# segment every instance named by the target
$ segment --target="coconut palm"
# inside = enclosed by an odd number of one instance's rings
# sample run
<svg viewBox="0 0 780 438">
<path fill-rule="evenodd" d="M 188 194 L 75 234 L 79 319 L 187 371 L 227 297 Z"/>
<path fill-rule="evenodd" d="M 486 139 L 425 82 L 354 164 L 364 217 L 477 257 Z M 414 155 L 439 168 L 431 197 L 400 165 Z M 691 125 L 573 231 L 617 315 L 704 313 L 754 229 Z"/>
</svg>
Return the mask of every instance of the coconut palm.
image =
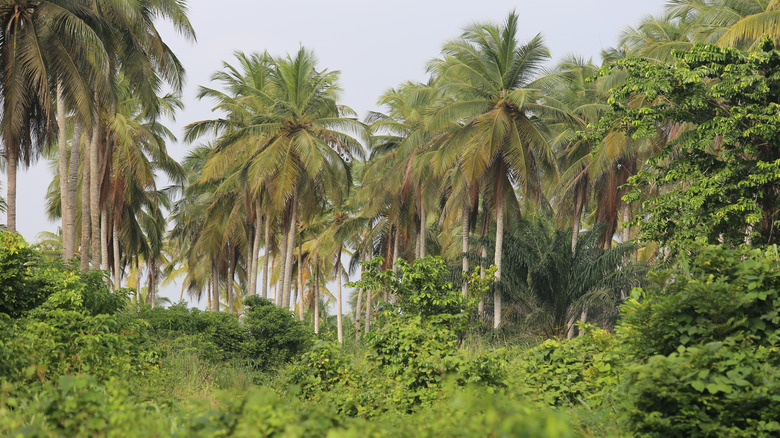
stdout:
<svg viewBox="0 0 780 438">
<path fill-rule="evenodd" d="M 501 279 L 503 235 L 506 203 L 516 204 L 513 187 L 517 185 L 524 199 L 532 204 L 542 202 L 542 177 L 552 177 L 556 174 L 554 153 L 545 138 L 534 114 L 548 109 L 538 103 L 541 91 L 533 87 L 532 81 L 549 55 L 540 35 L 523 44 L 517 40 L 519 17 L 513 11 L 503 25 L 491 24 L 475 24 L 465 29 L 461 37 L 445 44 L 441 58 L 432 61 L 429 68 L 441 81 L 443 89 L 453 97 L 454 101 L 440 110 L 433 125 L 443 127 L 457 124 L 458 128 L 451 133 L 449 139 L 440 149 L 443 163 L 457 163 L 466 181 L 475 185 L 483 181 L 491 188 L 496 220 L 496 245 L 494 263 L 498 268 L 495 275 L 496 283 L 500 284 Z M 501 325 L 501 288 L 496 286 L 494 294 L 494 328 Z"/>
</svg>

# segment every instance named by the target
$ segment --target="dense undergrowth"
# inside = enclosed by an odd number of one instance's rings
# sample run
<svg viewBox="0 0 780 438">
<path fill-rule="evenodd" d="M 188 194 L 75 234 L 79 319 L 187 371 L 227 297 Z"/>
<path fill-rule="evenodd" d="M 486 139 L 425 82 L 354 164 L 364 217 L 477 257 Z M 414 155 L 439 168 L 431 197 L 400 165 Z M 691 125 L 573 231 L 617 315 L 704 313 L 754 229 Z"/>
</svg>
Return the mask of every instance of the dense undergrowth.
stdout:
<svg viewBox="0 0 780 438">
<path fill-rule="evenodd" d="M 702 246 L 678 263 L 678 268 L 656 273 L 655 286 L 632 292 L 614 334 L 592 326 L 582 326 L 582 335 L 570 340 L 548 339 L 533 346 L 491 343 L 471 316 L 476 301 L 462 298 L 459 291 L 444 280 L 443 267 L 436 259 L 424 259 L 404 268 L 401 280 L 365 277 L 397 292 L 398 305 L 385 306 L 365 338 L 342 345 L 313 335 L 310 328 L 289 313 L 256 296 L 246 300 L 243 319 L 226 313 L 202 312 L 179 305 L 167 309 L 129 308 L 126 291 L 109 292 L 97 273 L 43 262 L 21 239 L 5 235 L 0 251 L 2 304 L 15 309 L 0 316 L 0 436 L 356 436 L 518 436 L 559 437 L 592 436 L 777 436 L 780 432 L 780 358 L 778 354 L 780 274 L 776 253 Z M 484 287 L 475 276 L 472 288 L 476 295 Z"/>
</svg>

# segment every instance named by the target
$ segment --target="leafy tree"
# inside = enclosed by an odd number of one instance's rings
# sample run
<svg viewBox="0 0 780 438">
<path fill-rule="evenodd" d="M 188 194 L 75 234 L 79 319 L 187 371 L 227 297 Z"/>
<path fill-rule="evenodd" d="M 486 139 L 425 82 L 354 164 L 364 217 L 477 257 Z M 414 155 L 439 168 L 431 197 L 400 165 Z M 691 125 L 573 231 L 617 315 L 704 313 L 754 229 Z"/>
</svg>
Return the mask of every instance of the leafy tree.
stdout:
<svg viewBox="0 0 780 438">
<path fill-rule="evenodd" d="M 644 218 L 638 222 L 644 240 L 659 242 L 675 251 L 695 240 L 732 245 L 748 242 L 755 244 L 770 244 L 778 242 L 777 226 L 779 217 L 780 149 L 775 133 L 780 127 L 777 122 L 778 78 L 773 73 L 780 65 L 780 55 L 766 39 L 757 52 L 747 53 L 734 49 L 711 46 L 696 46 L 688 53 L 677 53 L 673 68 L 645 60 L 630 59 L 619 62 L 614 68 L 626 69 L 628 75 L 624 84 L 614 90 L 612 100 L 613 112 L 597 124 L 596 138 L 614 129 L 622 130 L 633 138 L 653 137 L 672 123 L 681 126 L 679 136 L 663 148 L 663 152 L 649 162 L 649 167 L 630 180 L 631 190 L 625 198 L 628 202 L 638 200 L 641 192 L 649 186 L 666 187 L 664 193 L 643 203 Z M 626 104 L 628 98 L 645 100 L 646 105 L 640 106 Z"/>
</svg>

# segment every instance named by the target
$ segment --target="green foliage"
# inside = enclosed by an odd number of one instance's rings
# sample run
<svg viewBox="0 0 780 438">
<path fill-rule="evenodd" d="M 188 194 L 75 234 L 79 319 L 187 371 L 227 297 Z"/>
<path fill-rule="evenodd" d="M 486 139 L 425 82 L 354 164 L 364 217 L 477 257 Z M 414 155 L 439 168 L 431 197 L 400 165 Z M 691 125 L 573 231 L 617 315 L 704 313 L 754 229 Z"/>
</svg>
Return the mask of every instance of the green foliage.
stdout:
<svg viewBox="0 0 780 438">
<path fill-rule="evenodd" d="M 325 342 L 319 341 L 309 351 L 302 355 L 301 359 L 293 366 L 289 368 L 290 381 L 301 387 L 301 396 L 309 398 L 319 393 L 330 390 L 337 385 L 350 385 L 354 379 L 352 375 L 352 362 L 341 350 L 341 345 L 334 342 Z"/>
<path fill-rule="evenodd" d="M 549 339 L 519 357 L 514 365 L 521 371 L 514 378 L 520 379 L 527 388 L 527 396 L 551 405 L 560 406 L 569 406 L 584 403 L 590 406 L 599 406 L 610 397 L 616 386 L 624 365 L 620 352 L 616 350 L 617 341 L 613 335 L 586 324 L 584 335 L 565 342 Z"/>
<path fill-rule="evenodd" d="M 245 299 L 244 303 L 246 311 L 244 323 L 248 331 L 248 339 L 244 346 L 245 353 L 255 366 L 262 369 L 281 363 L 289 361 L 301 355 L 312 345 L 313 336 L 309 329 L 289 311 L 278 307 L 269 300 L 254 295 Z"/>
<path fill-rule="evenodd" d="M 638 436 L 658 437 L 675 436 L 721 436 L 738 437 L 777 436 L 780 432 L 780 372 L 777 367 L 780 362 L 776 347 L 768 348 L 730 339 L 725 342 L 714 342 L 688 347 L 678 347 L 677 351 L 666 356 L 652 356 L 647 363 L 630 367 L 626 383 L 625 413 L 628 423 Z"/>
<path fill-rule="evenodd" d="M 676 352 L 678 347 L 722 341 L 732 336 L 744 337 L 760 345 L 770 345 L 777 342 L 777 332 L 780 328 L 780 261 L 775 248 L 767 250 L 749 249 L 730 249 L 719 246 L 698 247 L 690 257 L 683 257 L 678 268 L 654 275 L 657 283 L 646 292 L 641 289 L 635 290 L 625 306 L 622 321 L 619 327 L 627 350 L 641 361 L 655 354 L 667 355 Z"/>
<path fill-rule="evenodd" d="M 604 74 L 617 70 L 626 71 L 625 83 L 614 89 L 610 100 L 613 110 L 596 127 L 594 137 L 599 138 L 616 129 L 626 132 L 634 138 L 659 137 L 672 131 L 679 136 L 664 146 L 663 152 L 650 162 L 650 166 L 631 179 L 626 201 L 639 201 L 643 191 L 650 187 L 663 187 L 668 190 L 642 203 L 643 216 L 635 218 L 644 240 L 657 242 L 676 251 L 697 240 L 712 244 L 720 241 L 733 246 L 749 240 L 756 244 L 773 244 L 779 241 L 775 228 L 779 225 L 780 139 L 776 134 L 780 129 L 780 77 L 775 73 L 780 65 L 780 54 L 766 38 L 754 53 L 708 45 L 694 45 L 690 52 L 676 52 L 673 68 L 655 61 L 630 58 L 619 62 Z"/>
<path fill-rule="evenodd" d="M 41 304 L 46 299 L 46 294 L 35 282 L 32 271 L 40 260 L 36 253 L 19 234 L 4 231 L 0 231 L 0 313 L 5 313 L 13 317 L 18 317 L 27 311 Z"/>
</svg>

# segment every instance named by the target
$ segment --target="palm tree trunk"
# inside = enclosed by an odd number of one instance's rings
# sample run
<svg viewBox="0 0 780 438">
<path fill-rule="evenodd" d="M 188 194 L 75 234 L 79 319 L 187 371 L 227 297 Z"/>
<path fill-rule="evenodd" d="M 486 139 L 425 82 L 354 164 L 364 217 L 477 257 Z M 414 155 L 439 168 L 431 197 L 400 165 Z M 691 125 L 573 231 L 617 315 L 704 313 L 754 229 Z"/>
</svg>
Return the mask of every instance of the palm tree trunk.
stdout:
<svg viewBox="0 0 780 438">
<path fill-rule="evenodd" d="M 286 277 L 285 272 L 287 256 L 287 244 L 289 236 L 287 230 L 283 225 L 282 240 L 280 250 L 279 267 L 280 273 L 275 290 L 276 304 L 281 307 L 282 307 L 284 291 L 284 282 Z"/>
<path fill-rule="evenodd" d="M 104 208 L 101 215 L 100 226 L 100 233 L 101 255 L 101 262 L 100 266 L 102 270 L 107 271 L 109 270 L 108 237 L 109 228 L 107 211 Z"/>
<path fill-rule="evenodd" d="M 265 245 L 264 261 L 263 270 L 263 277 L 262 294 L 263 298 L 268 298 L 268 290 L 269 280 L 268 276 L 269 270 L 269 266 L 271 255 L 270 228 L 271 222 L 269 218 L 265 218 L 265 233 L 264 231 Z"/>
<path fill-rule="evenodd" d="M 297 310 L 298 300 L 297 302 L 299 288 L 298 287 L 297 282 L 297 278 L 291 290 L 291 303 L 293 315 L 297 312 Z"/>
<path fill-rule="evenodd" d="M 90 194 L 91 238 L 90 236 L 92 255 L 92 267 L 99 267 L 101 259 L 100 254 L 101 247 L 100 244 L 100 220 L 99 197 L 99 159 L 98 155 L 99 149 L 99 132 L 98 121 L 94 121 L 93 124 L 90 146 L 89 159 L 90 163 L 89 168 L 90 182 L 89 186 Z"/>
<path fill-rule="evenodd" d="M 7 197 L 6 201 L 7 223 L 7 230 L 14 233 L 17 231 L 16 226 L 16 214 L 17 204 L 16 200 L 17 190 L 17 179 L 18 157 L 16 149 L 12 146 L 6 145 L 7 175 Z"/>
<path fill-rule="evenodd" d="M 358 341 L 360 337 L 360 333 L 361 329 L 360 325 L 362 312 L 361 312 L 363 293 L 364 292 L 363 288 L 359 288 L 356 306 L 355 311 L 355 340 Z"/>
<path fill-rule="evenodd" d="M 588 311 L 587 306 L 582 312 L 580 318 L 580 322 L 584 324 L 587 320 L 588 315 Z M 584 330 L 585 329 L 581 328 L 579 330 L 579 336 L 581 336 L 584 334 Z"/>
<path fill-rule="evenodd" d="M 63 260 L 68 260 L 73 257 L 75 250 L 74 245 L 75 243 L 73 231 L 68 225 L 68 213 L 70 209 L 68 170 L 67 129 L 66 120 L 66 111 L 63 93 L 63 86 L 61 81 L 57 81 L 56 88 L 56 120 L 58 131 L 58 158 L 61 208 L 62 238 L 62 256 Z"/>
<path fill-rule="evenodd" d="M 119 236 L 119 232 L 118 221 L 114 217 L 112 230 L 113 250 L 113 264 L 114 282 L 113 286 L 115 291 L 120 288 L 121 273 L 120 268 L 120 253 Z"/>
<path fill-rule="evenodd" d="M 282 308 L 289 308 L 292 282 L 292 271 L 294 252 L 296 234 L 297 208 L 298 195 L 297 197 L 297 190 L 293 195 L 288 233 L 286 254 L 285 255 L 285 261 L 284 280 L 282 293 L 283 297 Z"/>
<path fill-rule="evenodd" d="M 583 206 L 584 202 L 578 197 L 575 207 L 575 211 L 574 220 L 572 226 L 572 241 L 571 245 L 572 255 L 576 251 L 579 235 L 581 220 Z"/>
<path fill-rule="evenodd" d="M 249 294 L 253 295 L 257 293 L 258 268 L 259 256 L 259 252 L 261 244 L 261 232 L 263 225 L 263 220 L 260 209 L 259 204 L 257 205 L 255 215 L 256 221 L 254 241 L 252 253 L 253 259 L 252 259 L 250 279 L 250 290 Z"/>
<path fill-rule="evenodd" d="M 217 268 L 216 263 L 212 262 L 212 273 L 211 280 L 213 285 L 212 288 L 213 297 L 212 299 L 213 305 L 213 309 L 216 313 L 220 311 L 220 302 L 219 279 L 218 272 Z"/>
<path fill-rule="evenodd" d="M 320 319 L 320 310 L 319 277 L 318 273 L 319 269 L 318 257 L 315 257 L 314 278 L 314 333 L 319 335 Z"/>
<path fill-rule="evenodd" d="M 81 142 L 82 132 L 82 125 L 77 119 L 74 123 L 73 140 L 71 146 L 70 158 L 68 174 L 68 191 L 67 195 L 68 201 L 68 210 L 63 214 L 66 214 L 65 227 L 70 230 L 71 240 L 71 247 L 72 251 L 70 257 L 74 256 L 76 248 L 76 214 L 78 195 L 78 170 L 80 159 Z"/>
<path fill-rule="evenodd" d="M 478 303 L 478 314 L 480 318 L 481 318 L 485 311 L 485 301 L 484 297 L 481 297 Z M 481 259 L 484 260 L 487 258 L 487 250 L 485 246 L 482 246 L 481 255 Z M 480 265 L 480 279 L 484 279 L 486 275 L 484 268 Z"/>
<path fill-rule="evenodd" d="M 302 321 L 304 320 L 304 298 L 305 296 L 303 292 L 303 275 L 302 252 L 302 237 L 299 244 L 298 259 L 298 274 L 297 285 L 299 293 L 299 320 Z"/>
<path fill-rule="evenodd" d="M 423 204 L 422 197 L 420 197 L 420 205 L 419 209 L 420 223 L 420 231 L 418 235 L 418 251 L 417 258 L 424 258 L 426 254 L 426 250 L 425 246 L 426 240 L 426 224 L 427 220 L 426 215 L 426 211 Z"/>
<path fill-rule="evenodd" d="M 236 310 L 234 302 L 234 280 L 236 264 L 236 259 L 235 248 L 229 247 L 228 251 L 229 251 L 227 286 L 226 288 L 229 312 L 232 313 L 236 313 Z"/>
<path fill-rule="evenodd" d="M 499 183 L 496 192 L 496 199 L 495 203 L 496 213 L 496 232 L 494 262 L 496 268 L 495 277 L 494 300 L 494 313 L 493 328 L 498 328 L 501 324 L 501 289 L 500 285 L 501 279 L 501 269 L 503 242 L 504 220 L 503 183 L 503 177 Z"/>
<path fill-rule="evenodd" d="M 84 157 L 81 172 L 81 266 L 81 270 L 85 272 L 89 269 L 89 255 L 91 243 L 91 224 L 90 201 L 91 192 L 90 187 L 90 161 L 91 139 L 91 132 L 87 129 L 85 132 Z M 140 282 L 138 287 L 140 290 Z"/>
<path fill-rule="evenodd" d="M 365 314 L 364 331 L 363 329 L 364 334 L 368 334 L 370 330 L 371 309 L 372 305 L 372 290 L 366 290 L 366 307 Z"/>
<path fill-rule="evenodd" d="M 469 226 L 470 208 L 468 198 L 465 199 L 462 214 L 462 272 L 464 276 L 462 280 L 462 297 L 468 297 L 468 281 L 466 277 L 468 275 L 469 267 L 468 255 L 469 251 Z"/>
<path fill-rule="evenodd" d="M 341 247 L 340 245 L 336 257 L 337 257 L 336 262 L 337 300 L 337 336 L 338 342 L 343 344 L 343 324 L 342 301 L 342 279 L 341 256 Z"/>
</svg>

